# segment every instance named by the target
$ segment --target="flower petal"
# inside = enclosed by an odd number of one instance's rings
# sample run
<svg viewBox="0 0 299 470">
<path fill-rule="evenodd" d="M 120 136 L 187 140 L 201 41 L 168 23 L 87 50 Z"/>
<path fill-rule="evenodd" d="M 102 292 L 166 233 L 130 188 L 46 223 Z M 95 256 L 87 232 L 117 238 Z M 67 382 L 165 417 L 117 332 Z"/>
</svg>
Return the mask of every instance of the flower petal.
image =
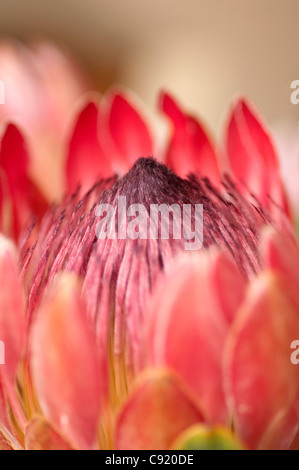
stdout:
<svg viewBox="0 0 299 470">
<path fill-rule="evenodd" d="M 0 235 L 0 283 L 1 287 L 0 304 L 0 340 L 3 342 L 5 350 L 5 364 L 0 366 L 0 379 L 5 388 L 9 387 L 13 390 L 15 381 L 17 368 L 23 352 L 25 335 L 25 317 L 22 290 L 19 276 L 17 260 L 17 253 L 13 244 L 7 239 Z"/>
<path fill-rule="evenodd" d="M 291 444 L 288 449 L 289 450 L 299 450 L 299 432 L 298 430 Z"/>
<path fill-rule="evenodd" d="M 25 444 L 26 450 L 72 450 L 71 446 L 66 442 L 64 440 L 52 427 L 45 419 L 41 417 L 37 417 L 31 421 L 28 425 L 26 429 L 25 436 Z"/>
<path fill-rule="evenodd" d="M 102 118 L 100 124 L 100 135 L 102 144 L 106 154 L 112 161 L 116 172 L 124 173 L 132 166 L 139 157 L 147 157 L 153 155 L 153 142 L 147 125 L 143 117 L 136 104 L 136 98 L 131 95 L 127 92 L 125 93 L 118 91 L 111 91 L 104 99 L 102 110 Z"/>
<path fill-rule="evenodd" d="M 288 294 L 288 285 L 283 279 L 267 272 L 262 274 L 251 284 L 245 301 L 234 324 L 228 339 L 225 357 L 225 378 L 227 395 L 233 417 L 234 427 L 238 436 L 252 449 L 262 448 L 283 449 L 288 448 L 296 432 L 299 415 L 299 378 L 298 371 L 291 361 L 291 344 L 293 340 L 299 338 L 299 325 L 298 312 Z"/>
<path fill-rule="evenodd" d="M 44 198 L 29 177 L 29 159 L 25 141 L 21 133 L 15 125 L 9 124 L 6 129 L 2 138 L 0 154 L 0 166 L 4 173 L 4 181 L 2 180 L 4 191 L 3 198 L 7 198 L 8 209 L 11 203 L 12 220 L 8 222 L 8 228 L 4 222 L 2 230 L 10 234 L 17 238 L 22 228 L 30 216 L 35 215 L 41 217 L 46 209 L 47 205 Z"/>
<path fill-rule="evenodd" d="M 1 431 L 3 432 L 10 429 L 9 417 L 9 413 L 3 389 L 3 381 L 0 375 L 0 415 L 1 419 L 0 430 L 0 442 L 1 440 Z M 4 364 L 0 365 L 0 372 L 1 374 L 1 369 L 3 365 Z"/>
<path fill-rule="evenodd" d="M 149 359 L 151 364 L 168 366 L 178 372 L 197 394 L 206 417 L 211 421 L 217 423 L 226 423 L 228 418 L 222 383 L 222 359 L 224 346 L 230 323 L 243 298 L 246 284 L 237 269 L 225 258 L 215 250 L 210 251 L 192 259 L 188 258 L 174 266 L 159 289 L 154 295 L 149 308 L 149 320 L 147 328 L 147 339 L 149 347 Z"/>
<path fill-rule="evenodd" d="M 69 145 L 66 171 L 67 175 L 67 186 L 68 194 L 75 192 L 80 184 L 82 193 L 87 192 L 99 179 L 108 177 L 112 175 L 112 169 L 110 161 L 104 155 L 100 145 L 98 132 L 99 118 L 99 104 L 94 100 L 88 100 L 81 109 L 78 115 L 72 134 Z"/>
<path fill-rule="evenodd" d="M 72 274 L 64 274 L 56 280 L 48 296 L 42 305 L 33 328 L 32 339 L 32 353 L 31 358 L 33 381 L 42 410 L 46 418 L 76 447 L 86 449 L 95 447 L 97 440 L 96 436 L 100 410 L 103 399 L 104 368 L 99 360 L 98 353 L 94 338 L 87 322 L 84 307 L 80 299 L 80 291 L 77 279 Z"/>
<path fill-rule="evenodd" d="M 12 451 L 13 449 L 7 442 L 4 438 L 1 433 L 1 430 L 0 432 L 0 451 Z"/>
<path fill-rule="evenodd" d="M 243 99 L 239 99 L 234 105 L 232 111 L 229 121 L 226 138 L 226 149 L 228 158 L 233 172 L 235 176 L 242 184 L 240 189 L 246 192 L 249 190 L 252 191 L 262 205 L 269 209 L 275 209 L 271 201 L 278 205 L 289 215 L 289 210 L 286 195 L 280 177 L 278 158 L 273 143 L 269 134 L 260 120 L 256 111 L 253 110 L 253 106 Z"/>
<path fill-rule="evenodd" d="M 289 284 L 294 286 L 298 293 L 299 291 L 299 274 L 298 270 L 299 262 L 299 251 L 298 242 L 288 234 L 276 231 L 273 227 L 268 226 L 262 231 L 261 242 L 261 247 L 260 249 L 265 268 L 277 271 L 284 275 L 289 282 Z"/>
<path fill-rule="evenodd" d="M 215 151 L 212 144 L 203 127 L 197 119 L 183 112 L 171 96 L 166 93 L 162 93 L 160 101 L 160 108 L 170 119 L 173 125 L 173 132 L 166 156 L 165 163 L 180 176 L 184 177 L 191 173 L 197 173 L 203 177 L 208 177 L 215 186 L 219 186 L 220 182 L 220 177 L 219 168 Z"/>
<path fill-rule="evenodd" d="M 146 376 L 141 382 L 124 407 L 119 417 L 116 428 L 116 449 L 121 450 L 164 450 L 169 449 L 175 438 L 183 431 L 193 424 L 202 422 L 202 415 L 196 406 L 182 387 L 180 382 L 173 375 L 166 371 L 153 371 Z"/>
</svg>

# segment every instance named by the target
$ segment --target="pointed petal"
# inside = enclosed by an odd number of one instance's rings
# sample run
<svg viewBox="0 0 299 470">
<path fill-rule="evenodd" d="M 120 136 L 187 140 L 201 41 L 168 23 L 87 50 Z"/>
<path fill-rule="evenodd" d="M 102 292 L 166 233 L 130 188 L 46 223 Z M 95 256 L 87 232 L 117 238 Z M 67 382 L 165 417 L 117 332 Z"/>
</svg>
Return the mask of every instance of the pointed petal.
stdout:
<svg viewBox="0 0 299 470">
<path fill-rule="evenodd" d="M 224 345 L 230 324 L 243 298 L 245 289 L 245 282 L 235 267 L 217 251 L 212 250 L 191 259 L 187 258 L 179 264 L 173 266 L 160 288 L 154 295 L 149 308 L 149 320 L 147 332 L 147 339 L 149 346 L 149 361 L 155 365 L 164 365 L 170 367 L 180 374 L 196 393 L 202 405 L 202 409 L 209 420 L 216 423 L 226 423 L 228 418 L 222 383 L 222 360 Z"/>
<path fill-rule="evenodd" d="M 172 97 L 166 93 L 162 93 L 160 100 L 160 108 L 171 120 L 173 127 L 173 132 L 166 156 L 165 163 L 181 177 L 185 177 L 191 173 L 197 173 L 203 177 L 208 177 L 214 185 L 219 186 L 220 182 L 220 178 L 219 167 L 213 146 L 206 132 L 198 120 L 182 111 Z"/>
<path fill-rule="evenodd" d="M 196 425 L 181 434 L 172 447 L 173 449 L 178 450 L 245 450 L 240 442 L 234 436 L 229 429 L 220 427 L 212 428 L 205 425 Z"/>
<path fill-rule="evenodd" d="M 288 294 L 288 286 L 281 278 L 269 273 L 264 273 L 251 284 L 245 301 L 234 324 L 229 336 L 225 356 L 225 378 L 227 395 L 231 410 L 236 434 L 252 449 L 262 448 L 283 449 L 288 448 L 297 429 L 299 414 L 298 398 L 299 390 L 299 380 L 298 369 L 291 362 L 291 344 L 293 340 L 299 338 L 299 325 L 298 312 Z"/>
<path fill-rule="evenodd" d="M 64 440 L 52 427 L 44 418 L 39 417 L 32 420 L 27 427 L 25 433 L 25 444 L 26 450 L 67 450 L 72 450 L 71 446 L 66 442 Z"/>
<path fill-rule="evenodd" d="M 81 108 L 76 121 L 69 144 L 66 173 L 67 175 L 67 186 L 68 194 L 75 192 L 80 183 L 82 193 L 87 192 L 100 178 L 107 178 L 112 175 L 112 169 L 111 164 L 104 155 L 100 145 L 98 132 L 99 118 L 99 104 L 95 101 L 88 100 Z"/>
<path fill-rule="evenodd" d="M 4 192 L 3 197 L 7 197 L 9 202 L 12 206 L 12 223 L 10 223 L 8 228 L 4 227 L 5 231 L 17 238 L 21 229 L 28 220 L 30 216 L 34 215 L 41 217 L 46 209 L 47 205 L 44 198 L 30 179 L 28 174 L 29 166 L 29 159 L 25 141 L 21 133 L 15 125 L 9 124 L 6 129 L 2 138 L 0 154 L 0 168 L 2 168 L 5 177 L 4 186 Z"/>
<path fill-rule="evenodd" d="M 261 243 L 260 251 L 265 267 L 279 272 L 285 276 L 291 286 L 293 285 L 295 289 L 299 292 L 299 274 L 298 270 L 299 262 L 299 249 L 297 240 L 287 234 L 279 232 L 269 225 L 262 232 L 261 239 Z"/>
<path fill-rule="evenodd" d="M 135 102 L 137 99 L 128 93 L 121 92 L 116 90 L 109 93 L 104 99 L 104 103 L 102 109 L 102 117 L 100 125 L 101 133 L 101 141 L 105 150 L 105 154 L 112 160 L 116 172 L 126 173 L 139 157 L 147 157 L 153 155 L 153 142 L 147 125 Z"/>
<path fill-rule="evenodd" d="M 229 121 L 226 138 L 226 149 L 228 158 L 233 172 L 236 178 L 242 183 L 240 189 L 245 191 L 249 189 L 258 198 L 259 202 L 269 209 L 275 209 L 271 205 L 271 199 L 284 210 L 289 216 L 289 210 L 286 195 L 281 181 L 278 160 L 274 146 L 270 136 L 258 117 L 257 112 L 253 110 L 253 106 L 243 99 L 239 99 L 234 106 Z"/>
<path fill-rule="evenodd" d="M 146 376 L 133 393 L 121 412 L 116 427 L 116 449 L 121 450 L 164 450 L 169 449 L 175 438 L 183 431 L 193 424 L 202 422 L 202 415 L 196 406 L 182 387 L 180 382 L 167 371 L 153 371 Z"/>
<path fill-rule="evenodd" d="M 4 387 L 4 393 L 6 388 L 14 389 L 17 368 L 23 352 L 25 333 L 25 317 L 22 290 L 19 276 L 16 250 L 12 243 L 1 235 L 0 238 L 0 284 L 1 288 L 0 303 L 0 339 L 4 346 L 4 350 L 5 364 L 0 365 L 0 379 Z"/>
<path fill-rule="evenodd" d="M 45 416 L 73 446 L 84 449 L 96 447 L 96 438 L 100 409 L 102 403 L 103 371 L 102 364 L 99 359 L 94 337 L 87 323 L 85 311 L 80 299 L 80 288 L 74 275 L 65 274 L 57 279 L 39 312 L 33 329 L 32 340 L 32 353 L 31 358 L 33 381 L 38 399 Z"/>
</svg>

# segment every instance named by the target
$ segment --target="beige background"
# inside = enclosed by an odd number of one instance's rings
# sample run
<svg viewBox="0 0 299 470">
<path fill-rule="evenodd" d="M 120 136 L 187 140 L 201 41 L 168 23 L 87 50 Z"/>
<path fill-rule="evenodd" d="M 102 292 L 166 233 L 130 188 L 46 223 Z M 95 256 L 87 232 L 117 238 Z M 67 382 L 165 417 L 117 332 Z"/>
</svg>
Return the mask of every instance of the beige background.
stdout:
<svg viewBox="0 0 299 470">
<path fill-rule="evenodd" d="M 239 93 L 246 93 L 256 102 L 270 123 L 275 126 L 279 121 L 288 122 L 293 130 L 297 130 L 299 118 L 299 107 L 290 103 L 290 82 L 299 78 L 299 0 L 93 0 L 0 0 L 0 34 L 14 35 L 22 39 L 44 36 L 66 44 L 73 50 L 92 73 L 99 88 L 103 92 L 112 82 L 119 82 L 133 89 L 151 108 L 155 109 L 157 93 L 161 87 L 166 87 L 177 95 L 191 110 L 196 111 L 217 133 L 221 124 L 221 119 L 231 97 Z"/>
</svg>

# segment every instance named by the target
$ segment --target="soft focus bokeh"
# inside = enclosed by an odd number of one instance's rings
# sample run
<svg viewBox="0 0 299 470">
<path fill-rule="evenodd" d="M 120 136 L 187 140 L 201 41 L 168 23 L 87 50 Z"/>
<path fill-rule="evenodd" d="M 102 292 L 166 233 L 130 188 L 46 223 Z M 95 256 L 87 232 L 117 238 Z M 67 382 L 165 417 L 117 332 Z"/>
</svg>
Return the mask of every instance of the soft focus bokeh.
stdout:
<svg viewBox="0 0 299 470">
<path fill-rule="evenodd" d="M 13 35 L 24 40 L 41 35 L 67 45 L 77 54 L 92 73 L 99 87 L 103 90 L 116 80 L 136 91 L 153 108 L 158 91 L 162 86 L 169 88 L 187 105 L 202 114 L 210 125 L 219 127 L 220 118 L 230 98 L 239 92 L 248 94 L 259 106 L 269 121 L 274 124 L 282 120 L 289 120 L 298 128 L 299 110 L 290 101 L 290 83 L 299 77 L 298 30 L 299 4 L 298 0 L 225 0 L 110 0 L 1 0 L 0 31 L 2 35 Z"/>
</svg>

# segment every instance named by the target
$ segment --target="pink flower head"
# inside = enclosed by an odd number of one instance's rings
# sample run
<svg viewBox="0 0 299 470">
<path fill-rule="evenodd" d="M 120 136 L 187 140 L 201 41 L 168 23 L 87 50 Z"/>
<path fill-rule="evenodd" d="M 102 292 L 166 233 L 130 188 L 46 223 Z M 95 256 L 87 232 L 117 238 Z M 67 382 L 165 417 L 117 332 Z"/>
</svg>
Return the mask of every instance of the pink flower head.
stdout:
<svg viewBox="0 0 299 470">
<path fill-rule="evenodd" d="M 252 106 L 242 98 L 232 108 L 221 155 L 197 118 L 182 110 L 172 97 L 164 93 L 160 99 L 160 107 L 171 125 L 164 152 L 159 151 L 140 105 L 123 91 L 112 90 L 104 98 L 88 98 L 73 121 L 73 128 L 66 139 L 65 172 L 61 174 L 66 197 L 47 208 L 41 204 L 44 198 L 29 176 L 26 142 L 16 127 L 9 125 L 2 139 L 0 158 L 2 228 L 8 213 L 11 221 L 7 231 L 20 241 L 18 251 L 4 236 L 0 240 L 0 279 L 3 289 L 0 299 L 0 339 L 5 347 L 5 364 L 0 364 L 0 447 L 19 449 L 158 449 L 215 448 L 286 449 L 296 447 L 299 421 L 298 396 L 299 390 L 298 373 L 290 358 L 292 341 L 299 337 L 299 319 L 298 278 L 299 254 L 274 147 L 269 134 Z M 181 213 L 187 207 L 203 206 L 202 243 L 197 250 L 185 250 L 191 235 L 185 229 L 178 238 L 174 227 L 182 228 Z M 152 205 L 171 209 L 172 230 L 162 237 L 163 217 L 156 222 L 157 238 L 149 235 Z M 15 148 L 19 164 L 18 171 L 12 167 L 10 157 Z M 125 200 L 131 211 L 124 218 L 119 203 Z M 188 220 L 194 233 L 198 221 L 191 211 Z M 37 222 L 31 218 L 32 211 L 37 217 Z"/>
</svg>

